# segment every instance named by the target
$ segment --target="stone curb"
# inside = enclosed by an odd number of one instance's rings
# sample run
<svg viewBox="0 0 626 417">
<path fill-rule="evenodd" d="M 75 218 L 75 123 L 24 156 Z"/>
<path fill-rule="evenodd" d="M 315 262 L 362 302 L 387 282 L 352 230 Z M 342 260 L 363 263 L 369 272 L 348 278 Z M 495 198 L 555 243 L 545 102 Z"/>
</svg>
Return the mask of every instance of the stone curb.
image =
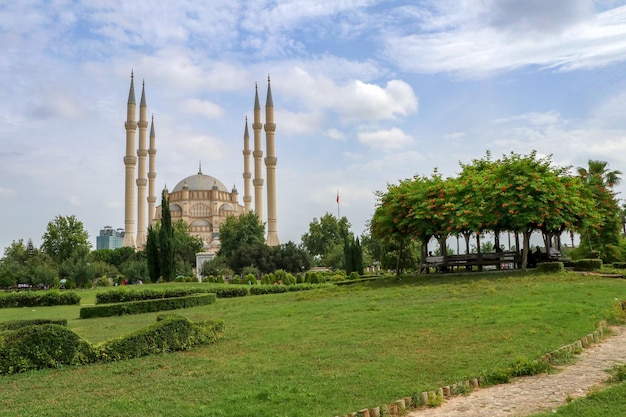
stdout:
<svg viewBox="0 0 626 417">
<path fill-rule="evenodd" d="M 399 416 L 404 415 L 408 409 L 415 409 L 426 406 L 435 407 L 443 403 L 447 398 L 468 393 L 477 388 L 485 384 L 485 380 L 483 376 L 469 379 L 456 384 L 440 387 L 433 391 L 427 391 L 397 400 L 392 403 L 376 407 L 362 409 L 356 412 L 348 413 L 341 416 L 338 415 L 334 417 L 366 417 Z M 553 364 L 562 358 L 568 358 L 580 353 L 584 348 L 588 348 L 593 344 L 599 342 L 608 326 L 604 320 L 597 324 L 597 329 L 593 332 L 572 343 L 559 348 L 542 356 L 541 360 L 549 364 Z"/>
</svg>

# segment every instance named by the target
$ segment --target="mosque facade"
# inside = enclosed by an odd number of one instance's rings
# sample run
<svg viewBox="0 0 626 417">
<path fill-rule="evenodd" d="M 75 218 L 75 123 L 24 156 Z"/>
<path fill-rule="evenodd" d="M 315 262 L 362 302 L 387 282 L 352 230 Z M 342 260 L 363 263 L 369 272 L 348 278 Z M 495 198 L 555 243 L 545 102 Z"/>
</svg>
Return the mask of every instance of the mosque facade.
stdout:
<svg viewBox="0 0 626 417">
<path fill-rule="evenodd" d="M 263 195 L 266 190 L 267 204 L 267 232 L 266 243 L 270 246 L 280 245 L 277 228 L 276 191 L 276 169 L 274 112 L 270 81 L 269 76 L 265 110 L 265 124 L 262 120 L 257 86 L 255 92 L 252 129 L 254 133 L 253 149 L 251 150 L 247 116 L 245 122 L 243 141 L 243 172 L 244 188 L 243 205 L 239 203 L 239 195 L 235 186 L 229 191 L 219 179 L 203 173 L 200 165 L 197 173 L 180 180 L 172 190 L 163 189 L 168 198 L 172 222 L 183 220 L 188 226 L 189 233 L 203 239 L 205 256 L 212 257 L 219 249 L 219 227 L 230 216 L 237 216 L 250 212 L 254 200 L 254 211 L 263 222 Z M 153 116 L 150 125 L 149 140 L 147 136 L 148 121 L 145 86 L 143 82 L 139 110 L 139 120 L 135 120 L 137 113 L 134 86 L 134 77 L 132 73 L 127 105 L 126 136 L 126 154 L 123 159 L 125 168 L 125 228 L 123 246 L 141 249 L 146 245 L 148 225 L 156 225 L 161 219 L 161 206 L 156 206 L 156 137 Z M 266 156 L 263 160 L 262 134 L 265 130 Z M 263 180 L 263 162 L 265 163 L 267 184 Z M 254 163 L 254 179 L 251 169 L 251 155 Z M 138 129 L 138 146 L 134 147 Z M 254 187 L 254 198 L 251 194 Z"/>
</svg>

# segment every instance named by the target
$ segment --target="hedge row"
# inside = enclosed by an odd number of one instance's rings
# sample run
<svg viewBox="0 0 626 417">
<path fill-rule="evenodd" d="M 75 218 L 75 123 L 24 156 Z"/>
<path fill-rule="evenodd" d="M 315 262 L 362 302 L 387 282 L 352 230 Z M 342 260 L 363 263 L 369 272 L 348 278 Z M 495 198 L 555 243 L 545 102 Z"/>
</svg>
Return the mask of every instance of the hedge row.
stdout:
<svg viewBox="0 0 626 417">
<path fill-rule="evenodd" d="M 54 368 L 64 365 L 76 365 L 95 362 L 97 358 L 96 349 L 66 327 L 54 324 L 44 324 L 27 326 L 14 330 L 5 331 L 0 333 L 0 374 L 9 374 L 44 368 Z"/>
<path fill-rule="evenodd" d="M 149 288 L 136 289 L 130 290 L 125 288 L 115 289 L 97 293 L 96 296 L 96 304 L 105 304 L 156 299 L 183 297 L 194 294 L 203 293 L 215 293 L 215 289 L 207 288 L 190 287 L 188 288 L 167 288 L 169 289 Z"/>
<path fill-rule="evenodd" d="M 12 330 L 16 330 L 23 327 L 35 325 L 52 324 L 63 326 L 67 326 L 67 319 L 54 320 L 48 319 L 31 319 L 29 320 L 16 320 L 4 322 L 0 322 L 0 331 Z"/>
<path fill-rule="evenodd" d="M 28 291 L 18 292 L 0 293 L 0 308 L 25 307 L 45 306 L 68 305 L 75 305 L 80 304 L 80 296 L 73 292 L 63 292 L 56 290 L 49 290 L 51 291 L 34 292 Z"/>
<path fill-rule="evenodd" d="M 536 271 L 540 272 L 549 273 L 553 273 L 560 272 L 564 271 L 564 264 L 561 262 L 542 262 L 537 264 Z"/>
<path fill-rule="evenodd" d="M 200 322 L 192 322 L 181 316 L 169 315 L 147 328 L 126 336 L 110 340 L 98 345 L 91 345 L 66 327 L 54 324 L 32 325 L 13 330 L 0 332 L 0 374 L 10 374 L 45 368 L 56 368 L 66 365 L 76 365 L 99 362 L 108 362 L 159 353 L 186 350 L 198 345 L 212 343 L 219 339 L 224 330 L 223 322 L 204 321 Z"/>
<path fill-rule="evenodd" d="M 100 345 L 99 354 L 102 361 L 115 361 L 140 357 L 155 354 L 176 351 L 187 350 L 198 345 L 213 343 L 219 339 L 224 330 L 224 324 L 220 321 L 212 321 L 192 322 L 181 316 L 172 315 L 159 318 L 158 322 L 145 329 L 140 330 L 127 336 L 110 340 Z"/>
<path fill-rule="evenodd" d="M 215 294 L 201 294 L 189 296 L 174 298 L 134 301 L 130 302 L 84 307 L 80 308 L 80 318 L 108 317 L 115 316 L 172 310 L 210 304 L 215 303 L 216 298 Z"/>
<path fill-rule="evenodd" d="M 593 271 L 602 269 L 603 263 L 601 259 L 581 259 L 574 262 L 574 271 Z"/>
<path fill-rule="evenodd" d="M 288 286 L 280 285 L 264 285 L 254 286 L 250 287 L 249 291 L 251 295 L 259 295 L 281 293 L 303 291 L 315 289 L 321 287 L 321 285 L 303 284 L 293 285 Z"/>
<path fill-rule="evenodd" d="M 160 299 L 177 298 L 197 294 L 204 294 L 209 293 L 214 294 L 218 298 L 229 298 L 263 294 L 310 290 L 321 287 L 317 285 L 306 284 L 290 285 L 232 285 L 225 284 L 221 285 L 212 285 L 206 288 L 196 287 L 173 289 L 143 289 L 139 290 L 117 289 L 101 292 L 96 294 L 96 304 L 99 305 L 110 303 L 126 303 L 130 302 Z"/>
</svg>

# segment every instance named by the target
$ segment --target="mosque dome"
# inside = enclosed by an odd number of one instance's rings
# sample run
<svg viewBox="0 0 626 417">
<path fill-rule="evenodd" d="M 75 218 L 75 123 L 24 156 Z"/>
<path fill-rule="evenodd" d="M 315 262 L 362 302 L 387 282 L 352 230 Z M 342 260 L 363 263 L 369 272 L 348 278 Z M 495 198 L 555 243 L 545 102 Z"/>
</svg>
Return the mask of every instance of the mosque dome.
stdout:
<svg viewBox="0 0 626 417">
<path fill-rule="evenodd" d="M 171 192 L 178 192 L 184 189 L 188 189 L 190 191 L 210 191 L 216 187 L 220 191 L 228 192 L 228 190 L 221 181 L 209 175 L 198 173 L 198 174 L 186 177 L 177 184 Z"/>
</svg>

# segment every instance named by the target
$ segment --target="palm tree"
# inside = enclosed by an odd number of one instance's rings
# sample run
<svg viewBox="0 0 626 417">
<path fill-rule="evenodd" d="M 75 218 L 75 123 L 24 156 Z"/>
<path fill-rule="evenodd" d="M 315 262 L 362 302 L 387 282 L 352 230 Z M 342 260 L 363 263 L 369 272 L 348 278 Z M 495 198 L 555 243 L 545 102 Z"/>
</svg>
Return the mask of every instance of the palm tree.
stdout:
<svg viewBox="0 0 626 417">
<path fill-rule="evenodd" d="M 588 168 L 579 167 L 577 170 L 580 177 L 588 184 L 596 184 L 599 182 L 608 189 L 611 189 L 615 186 L 620 184 L 622 172 L 618 170 L 609 171 L 607 167 L 608 163 L 604 161 L 594 160 L 588 160 Z"/>
</svg>

